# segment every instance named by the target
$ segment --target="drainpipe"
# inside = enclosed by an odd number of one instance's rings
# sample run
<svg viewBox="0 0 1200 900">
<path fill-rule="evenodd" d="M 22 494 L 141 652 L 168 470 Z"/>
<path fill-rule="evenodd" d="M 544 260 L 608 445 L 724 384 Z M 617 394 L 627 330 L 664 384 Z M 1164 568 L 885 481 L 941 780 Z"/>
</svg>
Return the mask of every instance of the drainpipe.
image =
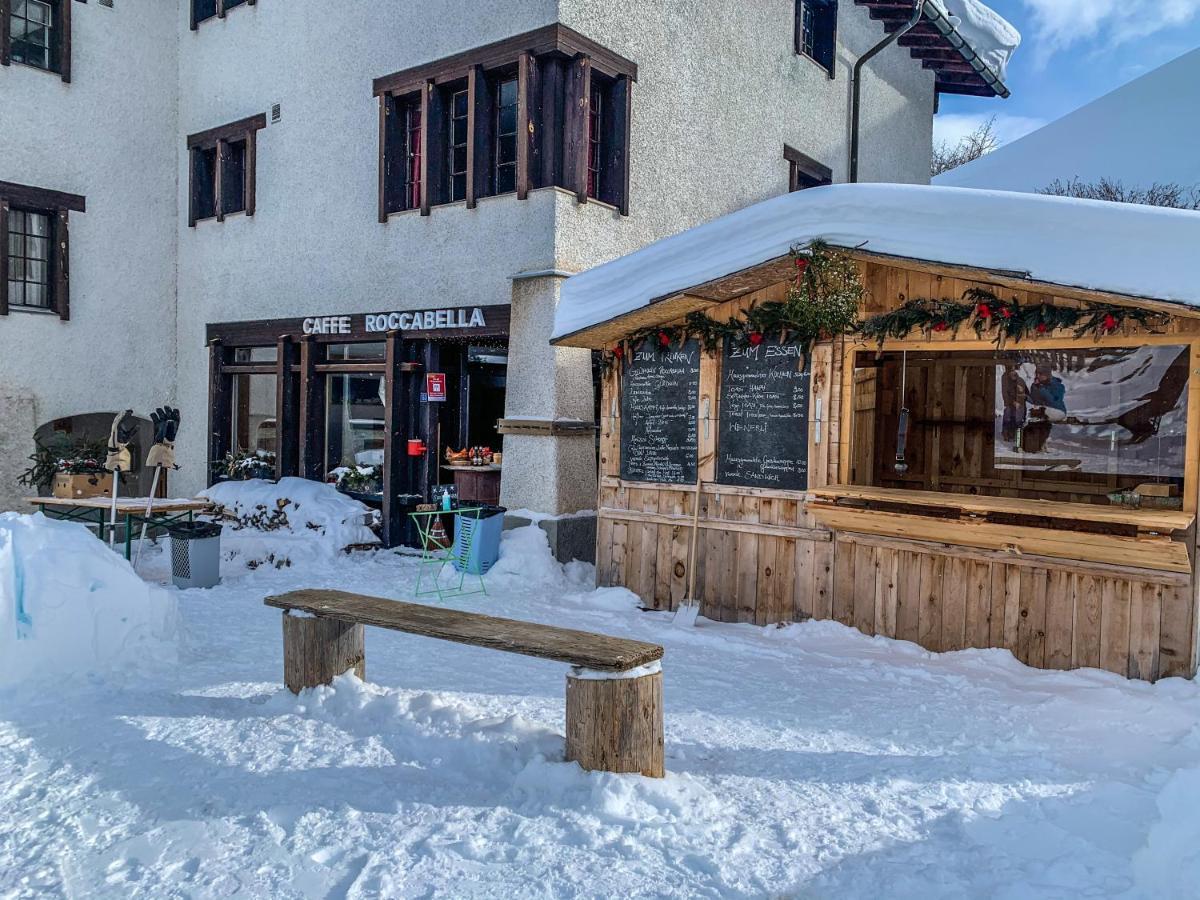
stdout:
<svg viewBox="0 0 1200 900">
<path fill-rule="evenodd" d="M 860 57 L 853 67 L 852 80 L 851 135 L 849 173 L 848 182 L 858 183 L 860 140 L 861 93 L 862 72 L 865 65 L 877 55 L 910 31 L 919 23 L 924 10 L 925 0 L 914 0 L 914 9 L 911 17 L 904 27 L 890 34 Z"/>
</svg>

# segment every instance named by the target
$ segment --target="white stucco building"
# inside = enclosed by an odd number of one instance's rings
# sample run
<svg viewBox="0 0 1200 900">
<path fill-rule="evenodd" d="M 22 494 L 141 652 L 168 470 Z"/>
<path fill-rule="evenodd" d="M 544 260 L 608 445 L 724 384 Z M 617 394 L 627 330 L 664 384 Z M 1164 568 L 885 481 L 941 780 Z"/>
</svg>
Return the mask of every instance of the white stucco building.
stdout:
<svg viewBox="0 0 1200 900">
<path fill-rule="evenodd" d="M 347 462 L 382 465 L 387 495 L 425 493 L 440 480 L 438 454 L 449 446 L 498 442 L 494 419 L 529 420 L 504 438 L 500 502 L 551 514 L 590 508 L 595 498 L 595 441 L 546 424 L 553 418 L 595 419 L 590 353 L 547 344 L 562 277 L 788 189 L 848 178 L 853 65 L 909 16 L 875 0 L 765 0 L 751 4 L 569 0 L 344 0 L 336 4 L 274 0 L 1 0 L 0 202 L 19 212 L 69 204 L 69 317 L 66 276 L 46 309 L 11 301 L 0 314 L 0 509 L 26 492 L 14 483 L 38 425 L 77 414 L 176 403 L 185 416 L 173 496 L 201 489 L 226 451 L 261 449 L 275 454 L 276 473 L 318 477 Z M 860 181 L 927 182 L 937 91 L 1006 94 L 996 78 L 927 3 L 926 15 L 912 32 L 871 60 L 862 77 Z M 429 371 L 447 375 L 448 403 L 423 402 Z M 53 23 L 49 33 L 29 25 L 35 6 Z"/>
</svg>

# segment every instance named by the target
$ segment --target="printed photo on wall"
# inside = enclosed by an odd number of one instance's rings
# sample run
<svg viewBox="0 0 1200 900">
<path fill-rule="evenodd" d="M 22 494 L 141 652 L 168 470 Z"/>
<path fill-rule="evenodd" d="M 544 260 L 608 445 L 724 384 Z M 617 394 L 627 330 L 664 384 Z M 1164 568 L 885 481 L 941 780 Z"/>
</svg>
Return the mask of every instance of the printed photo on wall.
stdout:
<svg viewBox="0 0 1200 900">
<path fill-rule="evenodd" d="M 1133 474 L 1156 477 L 1182 477 L 1185 459 L 1189 349 L 1180 345 L 1130 348 L 1079 348 L 1039 351 L 1014 351 L 1001 354 L 996 366 L 995 468 L 1037 472 L 1075 472 L 1095 474 Z"/>
</svg>

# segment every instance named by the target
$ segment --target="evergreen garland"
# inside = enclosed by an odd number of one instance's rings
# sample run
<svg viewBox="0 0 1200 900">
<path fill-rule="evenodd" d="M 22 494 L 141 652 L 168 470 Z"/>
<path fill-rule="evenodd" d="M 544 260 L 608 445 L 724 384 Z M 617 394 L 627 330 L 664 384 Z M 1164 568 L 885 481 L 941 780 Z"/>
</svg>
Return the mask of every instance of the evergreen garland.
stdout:
<svg viewBox="0 0 1200 900">
<path fill-rule="evenodd" d="M 793 248 L 791 256 L 796 273 L 784 300 L 755 303 L 745 311 L 742 318 L 732 317 L 725 321 L 717 320 L 700 311 L 690 313 L 681 326 L 652 326 L 633 334 L 613 348 L 603 352 L 602 361 L 606 373 L 621 362 L 627 354 L 641 349 L 648 341 L 658 350 L 667 350 L 696 338 L 707 352 L 717 351 L 728 337 L 738 347 L 757 346 L 770 337 L 784 344 L 799 345 L 807 357 L 815 341 L 853 330 L 864 292 L 857 265 L 847 254 L 833 250 L 821 242 L 814 242 L 804 247 Z"/>
<path fill-rule="evenodd" d="M 1071 307 L 1046 303 L 1022 305 L 1015 297 L 1006 301 L 984 288 L 971 288 L 959 300 L 913 299 L 888 312 L 857 321 L 858 310 L 865 293 L 856 263 L 847 254 L 832 249 L 820 241 L 791 251 L 796 274 L 784 300 L 752 304 L 739 319 L 736 315 L 722 322 L 698 310 L 687 315 L 682 325 L 654 326 L 636 332 L 602 354 L 602 365 L 606 374 L 649 341 L 657 351 L 665 351 L 696 338 L 707 352 L 717 352 L 729 338 L 736 347 L 756 346 L 767 339 L 800 346 L 806 357 L 816 341 L 854 332 L 882 346 L 888 340 L 905 340 L 916 330 L 929 339 L 935 332 L 956 334 L 967 324 L 981 340 L 987 334 L 1001 349 L 1008 341 L 1017 342 L 1070 329 L 1076 338 L 1091 335 L 1096 339 L 1136 326 L 1151 332 L 1170 321 L 1166 314 L 1141 308 L 1102 304 Z"/>
<path fill-rule="evenodd" d="M 1000 348 L 1010 341 L 1016 342 L 1049 334 L 1061 329 L 1071 329 L 1077 339 L 1089 334 L 1097 339 L 1134 326 L 1150 331 L 1165 325 L 1170 318 L 1165 314 L 1144 309 L 1104 304 L 1090 304 L 1085 307 L 1058 306 L 1047 303 L 1022 305 L 1016 298 L 1004 302 L 992 292 L 974 287 L 963 294 L 962 301 L 916 299 L 908 301 L 898 308 L 869 318 L 859 325 L 859 333 L 881 345 L 888 340 L 903 340 L 917 329 L 928 338 L 931 334 L 949 331 L 956 335 L 964 323 L 969 323 L 979 338 L 989 335 Z"/>
</svg>

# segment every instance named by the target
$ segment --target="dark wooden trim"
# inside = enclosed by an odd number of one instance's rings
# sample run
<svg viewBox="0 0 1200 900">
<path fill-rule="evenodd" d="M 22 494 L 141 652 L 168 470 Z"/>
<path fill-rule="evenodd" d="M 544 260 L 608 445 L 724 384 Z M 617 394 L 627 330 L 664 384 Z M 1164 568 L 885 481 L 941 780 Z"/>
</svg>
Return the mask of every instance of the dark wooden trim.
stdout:
<svg viewBox="0 0 1200 900">
<path fill-rule="evenodd" d="M 205 327 L 207 341 L 219 340 L 229 348 L 264 346 L 274 346 L 281 336 L 291 336 L 299 340 L 309 340 L 317 344 L 333 343 L 378 342 L 385 340 L 385 332 L 366 332 L 361 321 L 362 313 L 351 314 L 353 330 L 350 334 L 324 335 L 303 335 L 303 317 L 252 320 L 209 324 Z M 507 337 L 510 325 L 511 308 L 508 304 L 480 305 L 484 313 L 487 324 L 482 328 L 412 329 L 403 332 L 406 340 L 472 340 Z"/>
<path fill-rule="evenodd" d="M 400 450 L 405 446 L 407 431 L 405 426 L 406 414 L 409 404 L 409 379 L 402 367 L 404 360 L 404 342 L 401 332 L 387 332 L 386 341 L 385 437 L 383 475 L 382 536 L 384 547 L 395 547 L 401 543 L 405 525 L 404 512 L 397 501 L 401 486 L 405 480 L 407 455 Z"/>
<path fill-rule="evenodd" d="M 63 322 L 70 320 L 69 248 L 69 211 L 60 208 L 57 213 L 53 231 L 54 244 L 53 249 L 53 264 L 54 270 L 53 299 L 54 307 Z"/>
<path fill-rule="evenodd" d="M 785 143 L 782 154 L 789 164 L 789 191 L 793 192 L 800 188 L 798 174 L 803 174 L 824 184 L 831 184 L 833 179 L 832 169 Z"/>
<path fill-rule="evenodd" d="M 428 81 L 420 88 L 421 96 L 421 140 L 420 185 L 421 195 L 420 216 L 429 216 L 431 208 L 431 183 L 430 179 L 432 147 L 431 140 L 430 114 L 435 87 L 432 81 Z"/>
<path fill-rule="evenodd" d="M 537 143 L 539 147 L 540 169 L 534 169 L 536 187 L 547 187 L 561 183 L 562 173 L 563 111 L 564 86 L 568 61 L 556 56 L 539 59 L 542 94 L 540 101 L 540 129 Z"/>
<path fill-rule="evenodd" d="M 622 216 L 629 216 L 630 170 L 630 140 L 632 112 L 632 80 L 622 75 L 613 84 L 608 92 L 609 111 L 603 122 L 606 156 L 601 189 L 601 200 L 618 207 Z"/>
<path fill-rule="evenodd" d="M 465 202 L 467 209 L 476 208 L 476 174 L 480 158 L 485 166 L 488 154 L 478 157 L 478 149 L 475 137 L 477 130 L 478 113 L 477 96 L 480 80 L 486 85 L 486 80 L 479 66 L 472 66 L 468 71 L 467 79 L 468 83 L 467 91 L 468 113 L 467 132 L 468 136 L 467 147 Z"/>
<path fill-rule="evenodd" d="M 224 364 L 228 353 L 220 341 L 209 341 L 209 394 L 208 417 L 208 474 L 207 483 L 211 485 L 214 479 L 214 467 L 230 448 L 230 439 L 232 408 L 232 380 L 224 373 Z"/>
<path fill-rule="evenodd" d="M 72 0 L 62 0 L 60 5 L 61 15 L 61 30 L 58 49 L 59 57 L 59 72 L 63 82 L 69 84 L 72 77 Z"/>
<path fill-rule="evenodd" d="M 412 403 L 413 398 L 409 397 L 409 404 L 417 409 L 417 430 L 416 435 L 424 440 L 428 448 L 425 454 L 417 459 L 417 479 L 414 493 L 420 493 L 426 497 L 432 497 L 432 486 L 437 483 L 440 463 L 438 445 L 438 426 L 440 413 L 445 404 L 441 403 Z M 425 371 L 411 374 L 407 378 L 423 385 L 424 373 L 441 372 L 441 344 L 435 341 L 423 341 L 421 362 Z"/>
<path fill-rule="evenodd" d="M 490 69 L 514 63 L 523 51 L 535 56 L 557 53 L 567 56 L 586 55 L 594 59 L 597 70 L 612 77 L 626 75 L 636 81 L 639 74 L 636 63 L 608 49 L 568 27 L 557 23 L 516 35 L 473 49 L 377 78 L 373 82 L 374 95 L 386 93 L 404 93 L 419 89 L 428 80 L 439 84 L 465 77 L 472 65 Z"/>
<path fill-rule="evenodd" d="M 37 210 L 56 210 L 63 209 L 81 213 L 86 212 L 86 200 L 84 196 L 8 182 L 0 181 L 0 198 L 8 201 L 11 206 L 28 207 Z"/>
<path fill-rule="evenodd" d="M 244 212 L 248 216 L 253 217 L 256 211 L 257 193 L 256 187 L 257 175 L 257 131 L 251 131 L 246 138 L 246 152 L 244 164 L 245 192 L 244 196 L 245 208 Z"/>
<path fill-rule="evenodd" d="M 324 450 L 325 428 L 324 424 L 325 390 L 325 377 L 316 372 L 315 367 L 324 356 L 324 349 L 308 335 L 300 339 L 300 365 L 299 380 L 300 402 L 299 425 L 300 431 L 298 468 L 300 477 L 324 481 Z"/>
<path fill-rule="evenodd" d="M 267 118 L 266 113 L 261 113 L 226 124 L 188 135 L 186 145 L 188 149 L 202 148 L 206 149 L 215 147 L 219 140 L 239 140 L 245 138 L 249 133 L 265 128 L 267 124 Z"/>
<path fill-rule="evenodd" d="M 224 139 L 218 139 L 216 147 L 214 182 L 214 205 L 217 222 L 223 222 L 225 218 L 223 180 L 224 182 L 224 171 L 228 154 L 228 142 Z"/>
<path fill-rule="evenodd" d="M 223 19 L 226 17 L 225 0 L 216 0 L 216 17 L 219 19 Z"/>
<path fill-rule="evenodd" d="M 7 316 L 9 312 L 8 273 L 9 262 L 8 247 L 8 218 L 9 202 L 4 198 L 0 196 L 0 316 Z"/>
<path fill-rule="evenodd" d="M 388 116 L 397 114 L 395 98 L 389 95 L 379 95 L 378 145 L 378 220 L 380 224 L 386 224 L 388 220 L 387 197 L 387 187 L 388 173 L 387 169 L 388 153 Z"/>
<path fill-rule="evenodd" d="M 567 73 L 564 101 L 564 187 L 574 192 L 579 203 L 587 203 L 587 192 L 588 135 L 591 86 L 591 60 L 585 56 L 578 56 L 572 62 Z"/>
<path fill-rule="evenodd" d="M 0 65 L 8 67 L 11 63 L 10 49 L 11 9 L 11 0 L 0 0 Z"/>
<path fill-rule="evenodd" d="M 493 152 L 495 137 L 495 114 L 494 101 L 495 83 L 487 76 L 482 67 L 473 67 L 473 89 L 471 97 L 473 119 L 469 128 L 471 145 L 469 163 L 473 172 L 473 178 L 468 178 L 467 207 L 472 208 L 477 204 L 478 198 L 491 195 L 494 191 L 492 184 L 494 163 Z"/>
<path fill-rule="evenodd" d="M 525 50 L 518 55 L 518 90 L 516 191 L 518 199 L 525 200 L 530 189 L 530 176 L 533 136 L 533 127 L 531 109 L 533 102 L 532 93 L 535 89 L 536 80 L 534 76 L 532 55 Z"/>
<path fill-rule="evenodd" d="M 277 356 L 275 374 L 277 380 L 276 415 L 276 429 L 277 477 L 299 476 L 299 447 L 301 430 L 299 418 L 299 388 L 300 376 L 297 370 L 300 356 L 298 342 L 282 336 L 277 344 Z"/>
</svg>

